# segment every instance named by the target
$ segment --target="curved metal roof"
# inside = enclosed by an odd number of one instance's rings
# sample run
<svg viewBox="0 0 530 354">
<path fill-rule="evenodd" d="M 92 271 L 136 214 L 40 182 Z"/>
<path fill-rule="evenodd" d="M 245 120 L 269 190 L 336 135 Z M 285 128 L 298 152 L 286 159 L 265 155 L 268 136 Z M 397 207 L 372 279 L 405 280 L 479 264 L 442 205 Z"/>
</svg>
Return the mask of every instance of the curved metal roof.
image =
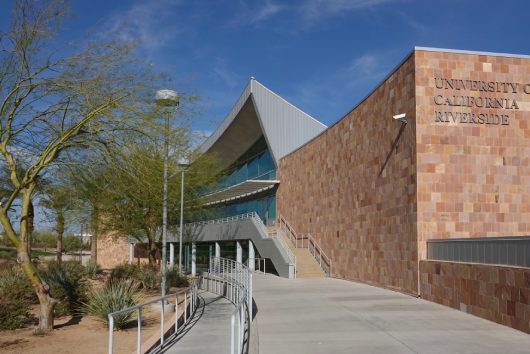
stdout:
<svg viewBox="0 0 530 354">
<path fill-rule="evenodd" d="M 252 77 L 231 110 L 216 130 L 202 145 L 200 149 L 204 153 L 209 152 L 216 153 L 222 160 L 221 164 L 226 167 L 237 159 L 263 135 L 266 140 L 275 162 L 307 142 L 327 128 L 327 126 L 316 120 L 261 84 Z"/>
</svg>

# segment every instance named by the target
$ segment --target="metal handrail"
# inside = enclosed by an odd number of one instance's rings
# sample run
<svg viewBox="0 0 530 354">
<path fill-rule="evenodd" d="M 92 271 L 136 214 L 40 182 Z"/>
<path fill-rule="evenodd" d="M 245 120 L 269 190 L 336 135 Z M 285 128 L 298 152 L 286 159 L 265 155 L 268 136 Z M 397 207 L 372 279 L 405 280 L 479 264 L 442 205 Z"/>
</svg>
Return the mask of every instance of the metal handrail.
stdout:
<svg viewBox="0 0 530 354">
<path fill-rule="evenodd" d="M 307 248 L 313 256 L 316 259 L 320 266 L 328 276 L 332 276 L 332 262 L 330 258 L 325 253 L 322 249 L 318 242 L 315 240 L 311 234 L 297 234 L 291 225 L 286 221 L 284 217 L 280 214 L 278 218 L 279 220 L 280 230 L 284 231 L 293 244 L 297 248 Z"/>
<path fill-rule="evenodd" d="M 246 327 L 250 332 L 250 327 L 252 320 L 252 273 L 248 267 L 238 262 L 229 259 L 221 258 L 212 258 L 210 261 L 210 267 L 209 271 L 205 277 L 206 290 L 223 296 L 233 303 L 236 307 L 231 316 L 231 335 L 230 339 L 231 345 L 231 354 L 239 353 L 240 354 L 244 352 L 244 333 Z"/>
<path fill-rule="evenodd" d="M 185 226 L 192 226 L 196 225 L 197 226 L 211 224 L 218 224 L 227 223 L 233 221 L 247 219 L 254 219 L 263 225 L 264 225 L 264 223 L 256 212 L 248 212 L 250 213 L 246 213 L 233 216 L 209 220 L 190 223 Z"/>
<path fill-rule="evenodd" d="M 169 300 L 175 299 L 175 320 L 173 336 L 177 335 L 188 322 L 190 318 L 188 315 L 194 312 L 197 305 L 198 287 L 200 282 L 200 278 L 198 279 L 194 279 L 191 286 L 175 293 L 164 296 L 161 296 L 140 304 L 122 309 L 108 314 L 109 331 L 108 342 L 108 353 L 113 354 L 113 348 L 114 316 L 128 312 L 137 311 L 137 348 L 136 353 L 141 354 L 141 348 L 142 316 L 143 311 L 142 310 L 145 306 L 156 303 L 160 303 L 161 307 L 160 310 L 160 344 L 154 349 L 163 347 L 165 342 L 165 334 L 164 323 L 165 319 L 164 310 L 164 306 L 170 303 Z M 179 319 L 179 313 L 178 309 L 179 301 L 179 295 L 184 294 L 184 314 L 183 312 L 184 319 L 181 329 L 178 325 Z"/>
<path fill-rule="evenodd" d="M 272 238 L 277 240 L 280 244 L 283 250 L 289 261 L 289 264 L 295 265 L 296 267 L 296 257 L 288 245 L 287 245 L 282 237 L 278 237 L 278 235 L 275 231 L 274 233 L 269 233 L 268 236 Z"/>
</svg>

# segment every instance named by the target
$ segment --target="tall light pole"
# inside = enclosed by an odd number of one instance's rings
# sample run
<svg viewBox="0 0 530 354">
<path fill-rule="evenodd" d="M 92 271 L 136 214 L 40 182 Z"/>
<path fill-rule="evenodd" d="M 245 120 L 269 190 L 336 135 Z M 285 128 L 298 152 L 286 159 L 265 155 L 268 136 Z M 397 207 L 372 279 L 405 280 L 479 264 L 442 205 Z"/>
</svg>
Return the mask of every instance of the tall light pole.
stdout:
<svg viewBox="0 0 530 354">
<path fill-rule="evenodd" d="M 179 244 L 179 274 L 182 275 L 182 249 L 183 227 L 183 219 L 184 197 L 184 174 L 185 172 L 184 167 L 181 172 L 181 202 L 180 219 L 180 223 Z"/>
<path fill-rule="evenodd" d="M 166 257 L 167 259 L 166 250 L 167 236 L 168 190 L 168 176 L 169 134 L 169 120 L 172 110 L 166 108 L 165 112 L 164 151 L 164 161 L 163 184 L 163 198 L 162 231 L 162 268 L 161 291 L 163 297 L 166 293 L 166 270 L 167 264 Z M 179 103 L 179 96 L 177 92 L 170 90 L 158 90 L 156 93 L 156 104 L 163 107 L 178 107 Z"/>
</svg>

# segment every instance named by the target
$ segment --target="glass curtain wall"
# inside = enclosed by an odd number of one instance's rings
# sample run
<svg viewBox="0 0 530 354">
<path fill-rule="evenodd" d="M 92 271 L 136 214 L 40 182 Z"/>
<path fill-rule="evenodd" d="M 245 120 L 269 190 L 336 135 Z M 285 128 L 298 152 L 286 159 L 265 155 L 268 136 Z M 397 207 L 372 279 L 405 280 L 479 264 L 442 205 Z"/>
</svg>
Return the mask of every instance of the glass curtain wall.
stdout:
<svg viewBox="0 0 530 354">
<path fill-rule="evenodd" d="M 259 140 L 225 171 L 217 182 L 207 187 L 202 194 L 209 194 L 243 182 L 250 179 L 261 180 L 272 180 L 276 178 L 276 169 L 273 158 L 263 135 Z M 222 218 L 252 212 L 256 212 L 265 223 L 269 224 L 273 223 L 276 217 L 276 188 L 269 191 L 233 202 L 211 206 L 209 218 Z"/>
<path fill-rule="evenodd" d="M 276 169 L 274 161 L 263 136 L 256 143 L 222 174 L 218 181 L 207 187 L 202 194 L 209 194 L 243 182 L 250 179 L 271 180 L 276 178 Z"/>
</svg>

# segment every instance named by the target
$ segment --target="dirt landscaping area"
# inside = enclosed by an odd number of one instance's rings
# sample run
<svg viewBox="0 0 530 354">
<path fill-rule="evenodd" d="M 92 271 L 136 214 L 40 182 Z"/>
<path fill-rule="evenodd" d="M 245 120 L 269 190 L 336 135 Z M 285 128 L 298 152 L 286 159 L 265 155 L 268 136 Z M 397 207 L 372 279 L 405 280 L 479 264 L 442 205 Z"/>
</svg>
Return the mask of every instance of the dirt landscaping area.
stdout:
<svg viewBox="0 0 530 354">
<path fill-rule="evenodd" d="M 0 331 L 0 353 L 21 354 L 66 354 L 74 353 L 78 354 L 101 353 L 107 353 L 108 337 L 108 328 L 106 324 L 90 316 L 85 316 L 81 318 L 65 317 L 55 320 L 56 328 L 50 335 L 38 336 L 33 334 L 34 330 L 29 328 L 11 331 Z M 115 331 L 114 336 L 114 353 L 133 353 L 136 349 L 136 338 L 137 334 L 136 321 L 132 321 L 130 329 Z M 142 328 L 142 341 L 146 340 L 152 335 L 160 332 L 159 311 L 155 309 L 146 309 L 143 314 L 144 324 Z"/>
<path fill-rule="evenodd" d="M 92 316 L 82 317 L 63 317 L 55 320 L 55 328 L 52 333 L 45 335 L 34 335 L 34 328 L 28 328 L 10 331 L 0 331 L 0 353 L 19 354 L 84 354 L 107 353 L 108 347 L 108 328 L 106 324 Z M 142 342 L 145 350 L 145 342 L 154 343 L 159 335 L 160 331 L 160 320 L 159 309 L 153 306 L 147 306 L 142 311 Z M 114 335 L 114 353 L 136 353 L 137 333 L 137 322 L 133 319 L 129 328 L 122 330 L 115 330 Z M 182 315 L 184 310 L 184 297 L 179 295 L 179 319 Z M 167 329 L 175 323 L 167 320 L 173 317 L 171 313 L 166 313 L 165 329 Z"/>
</svg>

